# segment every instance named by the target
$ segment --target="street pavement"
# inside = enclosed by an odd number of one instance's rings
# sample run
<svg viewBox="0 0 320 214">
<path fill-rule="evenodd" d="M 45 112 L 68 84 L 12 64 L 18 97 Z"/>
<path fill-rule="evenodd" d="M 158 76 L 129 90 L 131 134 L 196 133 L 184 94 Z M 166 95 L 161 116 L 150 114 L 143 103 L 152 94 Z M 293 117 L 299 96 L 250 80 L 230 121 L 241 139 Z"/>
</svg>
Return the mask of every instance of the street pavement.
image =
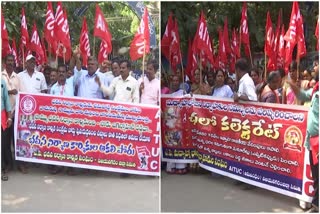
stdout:
<svg viewBox="0 0 320 214">
<path fill-rule="evenodd" d="M 31 167 L 28 174 L 22 174 L 16 170 L 9 173 L 9 180 L 1 182 L 1 191 L 2 195 L 1 202 L 1 212 L 76 212 L 140 212 L 159 212 L 159 177 L 132 175 L 126 178 L 120 178 L 118 173 L 88 170 L 80 170 L 78 175 L 74 176 L 68 176 L 65 172 L 55 175 L 48 174 L 47 165 L 41 165 L 40 168 Z"/>
<path fill-rule="evenodd" d="M 175 175 L 170 175 L 162 171 L 161 180 L 161 208 L 162 212 L 275 212 L 298 213 L 305 212 L 299 208 L 299 200 L 264 189 L 258 188 L 251 190 L 243 190 L 243 185 L 237 186 L 234 184 L 236 180 L 226 177 L 218 178 L 214 178 L 209 174 L 197 174 Z"/>
</svg>

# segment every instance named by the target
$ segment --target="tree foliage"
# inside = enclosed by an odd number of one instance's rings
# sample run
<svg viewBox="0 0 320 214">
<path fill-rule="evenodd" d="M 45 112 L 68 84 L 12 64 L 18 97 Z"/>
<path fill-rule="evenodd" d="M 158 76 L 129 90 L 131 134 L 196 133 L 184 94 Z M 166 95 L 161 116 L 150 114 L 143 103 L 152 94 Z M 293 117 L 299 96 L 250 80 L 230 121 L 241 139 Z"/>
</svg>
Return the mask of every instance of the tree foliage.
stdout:
<svg viewBox="0 0 320 214">
<path fill-rule="evenodd" d="M 234 28 L 238 29 L 240 25 L 242 6 L 243 2 L 213 2 L 161 2 L 161 35 L 163 35 L 169 14 L 171 10 L 178 21 L 179 31 L 182 49 L 186 54 L 188 42 L 188 38 L 192 38 L 195 34 L 199 17 L 202 10 L 206 17 L 209 32 L 216 45 L 218 41 L 218 28 L 223 26 L 225 16 L 228 18 L 229 37 L 232 29 Z M 292 2 L 247 2 L 248 24 L 249 28 L 251 48 L 253 52 L 262 52 L 264 47 L 265 28 L 267 11 L 270 11 L 272 21 L 275 29 L 277 22 L 279 10 L 282 9 L 282 21 L 285 26 L 285 30 L 287 30 L 289 23 L 291 14 Z M 299 2 L 299 7 L 304 19 L 304 23 L 306 43 L 308 51 L 314 50 L 316 40 L 314 36 L 314 33 L 319 11 L 319 2 Z"/>
</svg>

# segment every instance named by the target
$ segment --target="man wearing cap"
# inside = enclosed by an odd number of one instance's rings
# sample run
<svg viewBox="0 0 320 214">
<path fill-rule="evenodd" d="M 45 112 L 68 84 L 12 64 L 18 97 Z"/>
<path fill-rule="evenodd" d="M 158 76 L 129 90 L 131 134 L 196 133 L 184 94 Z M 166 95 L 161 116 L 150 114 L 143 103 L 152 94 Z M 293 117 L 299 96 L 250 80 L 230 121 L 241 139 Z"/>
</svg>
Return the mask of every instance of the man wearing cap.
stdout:
<svg viewBox="0 0 320 214">
<path fill-rule="evenodd" d="M 46 93 L 47 91 L 47 84 L 44 76 L 43 73 L 36 71 L 35 67 L 36 65 L 36 60 L 34 56 L 29 54 L 26 58 L 26 70 L 23 71 L 18 74 L 20 85 L 19 89 L 20 87 L 21 92 L 34 93 L 32 94 L 39 93 Z"/>
<path fill-rule="evenodd" d="M 26 58 L 26 70 L 23 71 L 18 74 L 19 82 L 19 88 L 21 92 L 31 93 L 32 94 L 43 93 L 47 93 L 47 85 L 44 74 L 42 73 L 37 71 L 35 67 L 36 65 L 36 60 L 34 56 L 29 54 Z M 25 162 L 19 161 L 18 166 L 19 172 L 20 170 L 23 174 L 28 173 L 27 166 L 26 168 L 27 164 Z"/>
</svg>

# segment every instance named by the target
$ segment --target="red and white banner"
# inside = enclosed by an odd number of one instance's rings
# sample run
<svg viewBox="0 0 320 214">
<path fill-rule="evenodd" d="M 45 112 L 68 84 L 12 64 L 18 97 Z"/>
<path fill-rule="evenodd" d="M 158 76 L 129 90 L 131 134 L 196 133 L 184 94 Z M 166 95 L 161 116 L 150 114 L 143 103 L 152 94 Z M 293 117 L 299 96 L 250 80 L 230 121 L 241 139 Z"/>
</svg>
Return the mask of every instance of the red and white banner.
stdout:
<svg viewBox="0 0 320 214">
<path fill-rule="evenodd" d="M 133 39 L 130 46 L 130 50 L 129 52 L 131 60 L 136 60 L 142 57 L 150 52 L 150 37 L 148 15 L 148 11 L 146 7 L 145 7 L 143 16 L 142 17 L 138 30 Z"/>
<path fill-rule="evenodd" d="M 304 147 L 306 132 L 308 108 L 300 106 L 293 106 L 252 102 L 236 103 L 231 99 L 215 99 L 211 97 L 196 95 L 192 98 L 174 97 L 170 95 L 161 95 L 161 105 L 162 117 L 161 122 L 162 156 L 164 161 L 180 163 L 199 163 L 200 167 L 247 183 L 306 201 L 311 201 L 311 197 L 314 192 L 310 175 L 310 169 L 308 159 L 308 152 Z"/>
<path fill-rule="evenodd" d="M 140 105 L 126 104 L 103 100 L 86 99 L 75 97 L 62 97 L 43 94 L 36 95 L 23 93 L 19 93 L 17 99 L 17 110 L 15 114 L 15 136 L 16 160 L 65 166 L 135 174 L 158 176 L 160 175 L 160 163 L 159 159 L 160 155 L 160 138 L 159 134 L 160 128 L 160 111 L 158 107 L 146 105 Z"/>
<path fill-rule="evenodd" d="M 17 52 L 18 54 L 17 50 L 15 38 L 13 38 L 12 41 L 12 54 L 14 57 L 14 61 L 16 66 L 20 65 L 19 64 L 18 60 L 18 56 Z"/>
<path fill-rule="evenodd" d="M 161 54 L 165 56 L 169 61 L 170 59 L 170 53 L 171 35 L 171 31 L 173 30 L 174 24 L 172 17 L 172 13 L 170 12 L 167 23 L 165 31 L 161 41 Z"/>
<path fill-rule="evenodd" d="M 241 19 L 240 24 L 240 33 L 241 41 L 240 46 L 241 48 L 241 43 L 245 44 L 244 45 L 245 50 L 245 54 L 249 59 L 250 57 L 250 45 L 249 34 L 247 18 L 247 6 L 246 2 L 243 3 Z"/>
</svg>

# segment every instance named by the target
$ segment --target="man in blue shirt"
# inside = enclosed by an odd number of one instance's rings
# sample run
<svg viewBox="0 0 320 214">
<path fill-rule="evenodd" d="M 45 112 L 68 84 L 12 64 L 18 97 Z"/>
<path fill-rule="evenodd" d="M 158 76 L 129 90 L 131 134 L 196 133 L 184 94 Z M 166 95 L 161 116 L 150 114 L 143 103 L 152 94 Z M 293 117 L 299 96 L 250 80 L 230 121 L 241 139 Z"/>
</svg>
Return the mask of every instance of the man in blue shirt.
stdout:
<svg viewBox="0 0 320 214">
<path fill-rule="evenodd" d="M 100 80 L 104 85 L 109 86 L 110 82 L 109 81 L 104 74 L 99 71 L 97 71 L 98 67 L 98 63 L 95 57 L 89 57 L 88 62 L 88 70 L 84 70 L 76 71 L 74 76 L 75 80 L 74 80 L 76 84 L 78 89 L 77 96 L 81 97 L 90 98 L 103 99 L 104 95 L 99 86 L 95 81 L 95 77 L 98 76 Z"/>
</svg>

